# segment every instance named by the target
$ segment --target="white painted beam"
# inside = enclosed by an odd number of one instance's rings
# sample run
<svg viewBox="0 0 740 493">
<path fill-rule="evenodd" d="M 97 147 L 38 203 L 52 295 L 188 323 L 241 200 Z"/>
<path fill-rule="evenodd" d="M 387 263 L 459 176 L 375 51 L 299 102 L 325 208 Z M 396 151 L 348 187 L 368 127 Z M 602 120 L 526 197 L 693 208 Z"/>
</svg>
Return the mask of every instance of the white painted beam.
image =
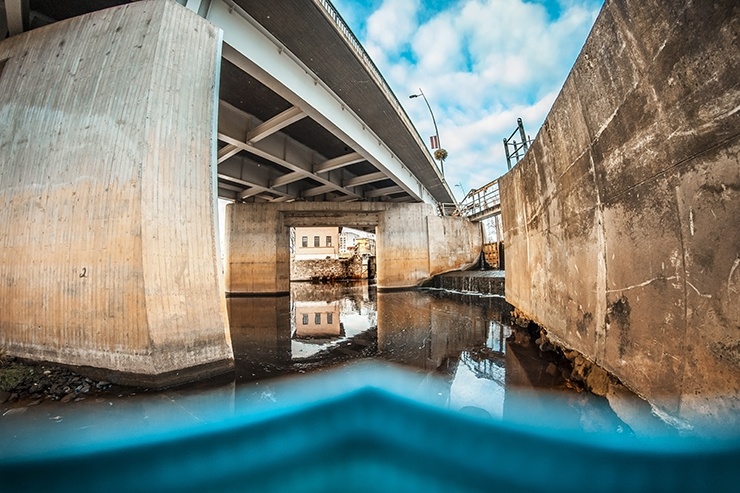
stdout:
<svg viewBox="0 0 740 493">
<path fill-rule="evenodd" d="M 291 171 L 301 174 L 305 177 L 309 177 L 324 184 L 326 186 L 339 192 L 361 198 L 361 196 L 341 185 L 333 182 L 323 177 L 314 174 L 282 158 L 262 149 L 225 134 L 219 131 L 218 136 L 219 140 L 234 145 L 247 152 L 271 161 Z"/>
<path fill-rule="evenodd" d="M 244 187 L 238 187 L 234 185 L 231 185 L 227 183 L 219 182 L 218 187 L 221 188 L 232 191 L 239 192 L 243 191 Z"/>
<path fill-rule="evenodd" d="M 310 178 L 341 193 L 361 199 L 363 197 L 337 181 L 333 181 L 329 177 L 318 175 L 312 172 L 312 166 L 310 160 L 316 153 L 293 139 L 283 134 L 274 134 L 254 143 L 245 141 L 241 136 L 247 134 L 251 116 L 221 100 L 219 104 L 218 127 L 218 139 L 248 153 L 268 160 L 282 167 L 291 172 L 297 173 L 306 178 Z"/>
<path fill-rule="evenodd" d="M 234 155 L 238 154 L 242 150 L 234 145 L 228 144 L 218 151 L 217 158 L 217 163 L 219 164 L 225 161 Z"/>
<path fill-rule="evenodd" d="M 358 200 L 356 198 L 348 196 L 340 196 L 342 197 L 337 197 L 337 198 L 332 201 L 334 202 L 354 202 Z"/>
<path fill-rule="evenodd" d="M 310 197 L 319 195 L 333 191 L 332 187 L 325 185 L 321 185 L 323 186 L 319 186 L 309 189 L 305 190 L 302 194 L 303 197 Z"/>
<path fill-rule="evenodd" d="M 244 190 L 237 194 L 237 199 L 240 200 L 244 200 L 247 198 L 258 195 L 258 194 L 263 192 L 263 190 L 258 190 L 257 188 L 251 187 Z"/>
<path fill-rule="evenodd" d="M 228 175 L 222 173 L 218 173 L 218 175 L 217 175 L 220 180 L 224 180 L 246 186 L 252 186 L 252 184 L 248 181 Z"/>
<path fill-rule="evenodd" d="M 365 158 L 360 154 L 356 152 L 353 152 L 348 154 L 324 161 L 324 162 L 314 166 L 313 173 L 324 173 L 354 164 L 365 161 Z"/>
<path fill-rule="evenodd" d="M 306 177 L 304 173 L 294 172 L 289 173 L 277 178 L 271 182 L 271 187 L 278 187 L 286 185 L 302 179 Z"/>
<path fill-rule="evenodd" d="M 29 0 L 5 0 L 5 9 L 7 20 L 7 24 L 9 35 L 12 36 L 20 34 L 24 32 L 28 26 L 29 16 Z"/>
<path fill-rule="evenodd" d="M 386 174 L 380 171 L 378 172 L 372 173 L 355 177 L 348 180 L 345 184 L 345 186 L 353 187 L 371 183 L 383 180 L 388 178 Z"/>
<path fill-rule="evenodd" d="M 294 106 L 257 126 L 248 133 L 247 141 L 251 143 L 255 143 L 274 133 L 307 116 L 300 108 Z"/>
<path fill-rule="evenodd" d="M 287 193 L 275 190 L 255 182 L 233 177 L 222 173 L 218 173 L 218 177 L 220 181 L 220 186 L 224 188 L 229 188 L 222 183 L 225 181 L 241 185 L 243 186 L 237 190 L 241 191 L 240 198 L 243 198 L 265 192 L 269 192 L 289 199 L 294 197 Z M 247 191 L 254 190 L 254 193 L 250 194 Z M 247 190 L 243 189 L 248 186 Z"/>
<path fill-rule="evenodd" d="M 416 200 L 436 205 L 437 201 L 414 175 L 339 97 L 335 94 L 307 67 L 283 46 L 266 30 L 234 3 L 221 0 L 214 0 L 208 13 L 208 20 L 223 29 L 225 42 L 223 52 L 225 58 L 270 88 L 292 104 L 302 109 L 306 114 L 356 151 Z M 435 166 L 431 160 L 429 166 Z"/>
<path fill-rule="evenodd" d="M 375 198 L 383 196 L 395 194 L 403 192 L 402 188 L 398 186 L 392 186 L 384 188 L 366 191 L 364 194 L 366 198 Z"/>
<path fill-rule="evenodd" d="M 225 102 L 220 100 L 218 123 L 218 137 L 221 141 L 234 146 L 251 154 L 261 157 L 279 165 L 289 171 L 299 173 L 304 177 L 332 187 L 341 193 L 350 195 L 360 199 L 360 195 L 348 189 L 338 182 L 338 177 L 333 181 L 330 177 L 318 175 L 312 172 L 311 160 L 315 157 L 317 153 L 284 134 L 274 134 L 254 143 L 244 141 L 241 136 L 248 134 L 249 123 L 253 117 Z"/>
</svg>

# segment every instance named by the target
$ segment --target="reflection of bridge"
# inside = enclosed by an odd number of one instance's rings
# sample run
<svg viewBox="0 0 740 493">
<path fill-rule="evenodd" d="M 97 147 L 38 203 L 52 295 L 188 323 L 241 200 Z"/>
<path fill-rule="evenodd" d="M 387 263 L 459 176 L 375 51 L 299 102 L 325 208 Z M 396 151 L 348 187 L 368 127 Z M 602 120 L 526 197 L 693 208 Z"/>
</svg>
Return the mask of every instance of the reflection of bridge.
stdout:
<svg viewBox="0 0 740 493">
<path fill-rule="evenodd" d="M 476 377 L 492 380 L 504 385 L 505 381 L 505 372 L 506 340 L 512 332 L 510 327 L 498 321 L 488 320 L 488 331 L 485 346 L 474 350 L 463 351 L 460 356 L 461 361 L 471 370 Z"/>
<path fill-rule="evenodd" d="M 505 386 L 505 355 L 490 351 L 478 350 L 476 351 L 465 351 L 461 353 L 460 358 L 461 362 L 466 365 L 477 378 L 483 378 L 494 381 Z"/>
</svg>

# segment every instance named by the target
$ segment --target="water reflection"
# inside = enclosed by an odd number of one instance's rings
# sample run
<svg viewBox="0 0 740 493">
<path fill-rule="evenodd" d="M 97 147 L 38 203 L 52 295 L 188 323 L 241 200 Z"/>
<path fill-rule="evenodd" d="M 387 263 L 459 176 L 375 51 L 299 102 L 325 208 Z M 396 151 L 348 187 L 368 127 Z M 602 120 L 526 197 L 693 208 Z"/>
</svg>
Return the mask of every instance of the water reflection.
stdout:
<svg viewBox="0 0 740 493">
<path fill-rule="evenodd" d="M 231 298 L 227 299 L 235 359 L 235 378 L 154 392 L 102 396 L 64 404 L 47 400 L 41 405 L 3 411 L 0 421 L 0 454 L 44 449 L 52 443 L 44 430 L 54 433 L 54 443 L 90 443 L 103 430 L 120 430 L 120 434 L 145 436 L 165 426 L 185 427 L 200 423 L 212 422 L 274 406 L 298 405 L 316 397 L 318 384 L 324 397 L 371 385 L 394 388 L 404 397 L 468 414 L 548 429 L 616 433 L 624 435 L 652 436 L 674 434 L 651 414 L 649 405 L 633 396 L 624 396 L 613 411 L 606 399 L 570 389 L 556 363 L 540 352 L 526 335 L 509 327 L 507 317 L 511 307 L 501 298 L 454 294 L 437 290 L 421 290 L 378 293 L 364 282 L 327 285 L 294 284 L 292 296 Z M 408 370 L 399 373 L 380 364 L 359 372 L 357 365 L 337 366 L 341 363 L 360 359 L 385 360 Z M 329 374 L 297 379 L 279 379 L 275 376 L 322 372 L 328 368 L 336 369 Z"/>
<path fill-rule="evenodd" d="M 339 348 L 360 345 L 365 348 L 376 345 L 377 309 L 374 289 L 370 289 L 368 282 L 362 283 L 345 283 L 317 285 L 308 283 L 291 283 L 291 333 L 292 337 L 291 352 L 293 361 L 308 360 L 318 360 L 325 357 L 330 359 L 333 351 Z"/>
<path fill-rule="evenodd" d="M 541 424 L 561 428 L 573 428 L 632 434 L 632 428 L 613 411 L 605 399 L 571 389 L 553 359 L 542 355 L 526 336 L 512 330 L 508 323 L 509 306 L 503 298 L 474 296 L 435 290 L 416 290 L 379 293 L 365 282 L 328 284 L 292 283 L 290 297 L 230 298 L 228 304 L 235 358 L 237 383 L 244 383 L 281 375 L 320 370 L 353 359 L 376 358 L 402 365 L 420 374 L 441 378 L 445 385 L 429 384 L 430 399 L 454 410 L 474 415 Z M 567 412 L 554 417 L 552 411 L 553 400 L 559 400 Z M 653 416 L 657 426 L 660 433 L 666 432 Z"/>
<path fill-rule="evenodd" d="M 371 356 L 377 353 L 377 308 L 374 290 L 366 282 L 325 284 L 291 283 L 291 296 L 230 298 L 227 301 L 235 359 L 236 382 L 244 382 L 293 373 L 302 373 L 308 370 L 332 365 L 350 359 Z"/>
</svg>

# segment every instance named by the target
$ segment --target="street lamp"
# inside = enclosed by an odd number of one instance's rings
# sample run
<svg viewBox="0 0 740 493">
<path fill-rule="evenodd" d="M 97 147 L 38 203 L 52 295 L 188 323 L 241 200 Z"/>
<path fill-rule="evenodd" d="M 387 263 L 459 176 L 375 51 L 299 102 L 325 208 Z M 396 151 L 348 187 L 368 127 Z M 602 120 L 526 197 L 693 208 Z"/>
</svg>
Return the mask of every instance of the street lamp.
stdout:
<svg viewBox="0 0 740 493">
<path fill-rule="evenodd" d="M 423 98 L 428 108 L 434 125 L 436 138 L 436 143 L 438 148 L 443 151 L 445 149 L 442 149 L 437 126 L 435 118 L 431 107 L 421 88 L 419 90 L 419 94 L 413 94 L 408 97 L 412 99 L 419 97 Z M 440 158 L 441 171 L 444 178 L 444 159 Z"/>
</svg>

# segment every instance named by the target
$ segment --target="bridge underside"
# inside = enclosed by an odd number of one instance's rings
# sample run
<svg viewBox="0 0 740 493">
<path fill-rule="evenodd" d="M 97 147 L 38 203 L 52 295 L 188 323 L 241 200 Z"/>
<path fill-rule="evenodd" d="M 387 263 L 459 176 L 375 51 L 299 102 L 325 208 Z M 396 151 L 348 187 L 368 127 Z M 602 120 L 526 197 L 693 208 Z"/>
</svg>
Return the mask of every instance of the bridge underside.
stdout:
<svg viewBox="0 0 740 493">
<path fill-rule="evenodd" d="M 236 48 L 271 41 L 266 33 L 214 0 L 209 21 L 173 2 L 142 1 L 57 22 L 0 40 L 0 122 L 0 161 L 0 221 L 7 229 L 0 242 L 0 346 L 14 356 L 86 367 L 108 381 L 162 387 L 226 371 L 234 366 L 219 257 L 216 198 L 218 194 L 251 204 L 236 204 L 240 211 L 259 206 L 304 207 L 312 214 L 335 203 L 343 207 L 377 205 L 377 212 L 368 212 L 383 233 L 387 266 L 398 248 L 415 247 L 393 207 L 416 207 L 413 217 L 427 231 L 443 236 L 445 228 L 466 235 L 451 260 L 456 266 L 479 252 L 477 228 L 459 219 L 437 218 L 432 205 L 402 202 L 435 202 L 435 195 L 425 189 L 409 168 L 322 83 L 304 84 L 307 73 L 293 57 L 286 62 L 269 50 L 252 50 L 250 59 Z M 390 287 L 412 285 L 439 268 L 428 256 L 442 251 L 431 242 L 410 274 L 400 270 L 383 276 Z M 288 251 L 275 250 L 272 288 L 255 292 L 284 292 L 279 256 Z M 287 215 L 299 223 L 300 212 Z M 444 221 L 459 222 L 459 231 Z"/>
<path fill-rule="evenodd" d="M 370 61 L 364 59 L 362 49 L 354 45 L 330 13 L 331 6 L 309 0 L 299 0 L 288 6 L 272 2 L 208 0 L 178 0 L 181 4 L 223 30 L 224 40 L 218 89 L 220 99 L 218 129 L 218 195 L 234 201 L 279 202 L 295 200 L 324 201 L 369 201 L 451 203 L 455 200 L 435 164 L 404 112 Z M 13 35 L 105 8 L 128 4 L 130 0 L 71 0 L 63 2 L 0 0 L 0 17 L 9 27 L 8 31 Z M 0 41 L 6 31 L 0 24 Z"/>
</svg>

